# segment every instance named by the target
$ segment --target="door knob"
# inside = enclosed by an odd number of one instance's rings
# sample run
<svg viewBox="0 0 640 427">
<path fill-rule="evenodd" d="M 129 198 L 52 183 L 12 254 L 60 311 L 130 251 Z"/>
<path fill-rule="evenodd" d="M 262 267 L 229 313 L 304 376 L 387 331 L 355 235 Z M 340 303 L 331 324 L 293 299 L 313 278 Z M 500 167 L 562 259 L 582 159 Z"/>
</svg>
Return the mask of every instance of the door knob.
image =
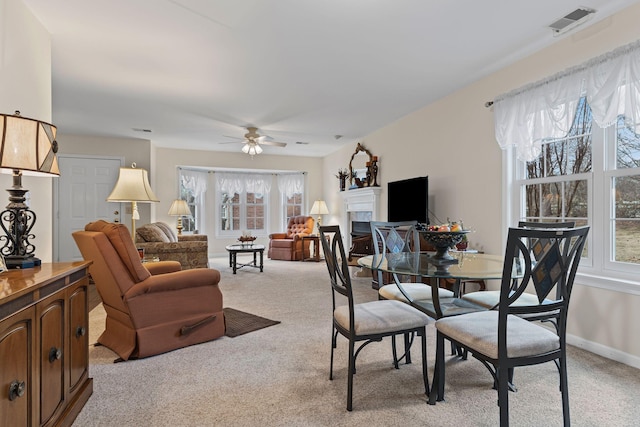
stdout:
<svg viewBox="0 0 640 427">
<path fill-rule="evenodd" d="M 115 215 L 119 215 L 119 211 L 117 210 L 116 210 L 112 213 Z"/>
</svg>

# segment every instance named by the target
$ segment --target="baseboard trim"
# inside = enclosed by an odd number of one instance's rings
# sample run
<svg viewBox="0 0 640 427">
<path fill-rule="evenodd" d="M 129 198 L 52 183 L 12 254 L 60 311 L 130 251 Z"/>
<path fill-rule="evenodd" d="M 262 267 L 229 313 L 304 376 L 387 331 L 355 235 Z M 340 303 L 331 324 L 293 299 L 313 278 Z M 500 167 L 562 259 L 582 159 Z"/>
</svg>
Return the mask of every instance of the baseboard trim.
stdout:
<svg viewBox="0 0 640 427">
<path fill-rule="evenodd" d="M 591 352 L 612 360 L 640 369 L 640 357 L 629 354 L 616 349 L 599 344 L 571 334 L 567 334 L 566 339 L 567 339 L 567 343 L 574 346 Z"/>
</svg>

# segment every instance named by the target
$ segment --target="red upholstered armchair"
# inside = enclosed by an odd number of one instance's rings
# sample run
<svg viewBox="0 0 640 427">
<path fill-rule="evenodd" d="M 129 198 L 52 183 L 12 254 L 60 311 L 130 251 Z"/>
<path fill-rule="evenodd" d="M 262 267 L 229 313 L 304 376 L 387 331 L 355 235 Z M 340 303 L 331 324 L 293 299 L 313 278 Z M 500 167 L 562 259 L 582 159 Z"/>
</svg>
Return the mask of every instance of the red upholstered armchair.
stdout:
<svg viewBox="0 0 640 427">
<path fill-rule="evenodd" d="M 274 233 L 269 235 L 270 239 L 268 253 L 268 257 L 275 260 L 301 260 L 303 257 L 303 243 L 301 237 L 313 234 L 314 220 L 311 216 L 294 216 L 289 219 L 287 231 L 283 233 Z M 305 241 L 305 251 L 309 251 L 310 241 Z"/>
</svg>

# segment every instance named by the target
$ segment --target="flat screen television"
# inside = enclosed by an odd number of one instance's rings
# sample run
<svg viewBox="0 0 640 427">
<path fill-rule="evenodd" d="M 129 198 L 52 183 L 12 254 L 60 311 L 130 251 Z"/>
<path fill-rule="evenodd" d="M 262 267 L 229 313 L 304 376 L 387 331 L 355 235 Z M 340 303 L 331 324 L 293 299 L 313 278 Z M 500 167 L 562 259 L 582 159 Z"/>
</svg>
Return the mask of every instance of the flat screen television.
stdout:
<svg viewBox="0 0 640 427">
<path fill-rule="evenodd" d="M 401 180 L 387 183 L 387 189 L 388 211 L 387 220 L 391 222 L 416 220 L 420 223 L 429 224 L 429 219 L 428 214 L 429 210 L 428 203 L 428 176 Z"/>
</svg>

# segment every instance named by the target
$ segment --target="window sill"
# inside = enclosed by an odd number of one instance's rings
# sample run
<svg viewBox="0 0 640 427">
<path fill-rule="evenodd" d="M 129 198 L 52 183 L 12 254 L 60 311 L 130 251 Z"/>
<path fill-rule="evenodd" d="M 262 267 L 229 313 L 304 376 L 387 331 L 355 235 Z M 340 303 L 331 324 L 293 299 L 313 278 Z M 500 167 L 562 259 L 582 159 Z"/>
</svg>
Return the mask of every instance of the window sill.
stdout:
<svg viewBox="0 0 640 427">
<path fill-rule="evenodd" d="M 603 289 L 635 295 L 640 295 L 640 282 L 636 281 L 602 276 L 594 274 L 577 273 L 575 283 L 582 285 Z"/>
</svg>

